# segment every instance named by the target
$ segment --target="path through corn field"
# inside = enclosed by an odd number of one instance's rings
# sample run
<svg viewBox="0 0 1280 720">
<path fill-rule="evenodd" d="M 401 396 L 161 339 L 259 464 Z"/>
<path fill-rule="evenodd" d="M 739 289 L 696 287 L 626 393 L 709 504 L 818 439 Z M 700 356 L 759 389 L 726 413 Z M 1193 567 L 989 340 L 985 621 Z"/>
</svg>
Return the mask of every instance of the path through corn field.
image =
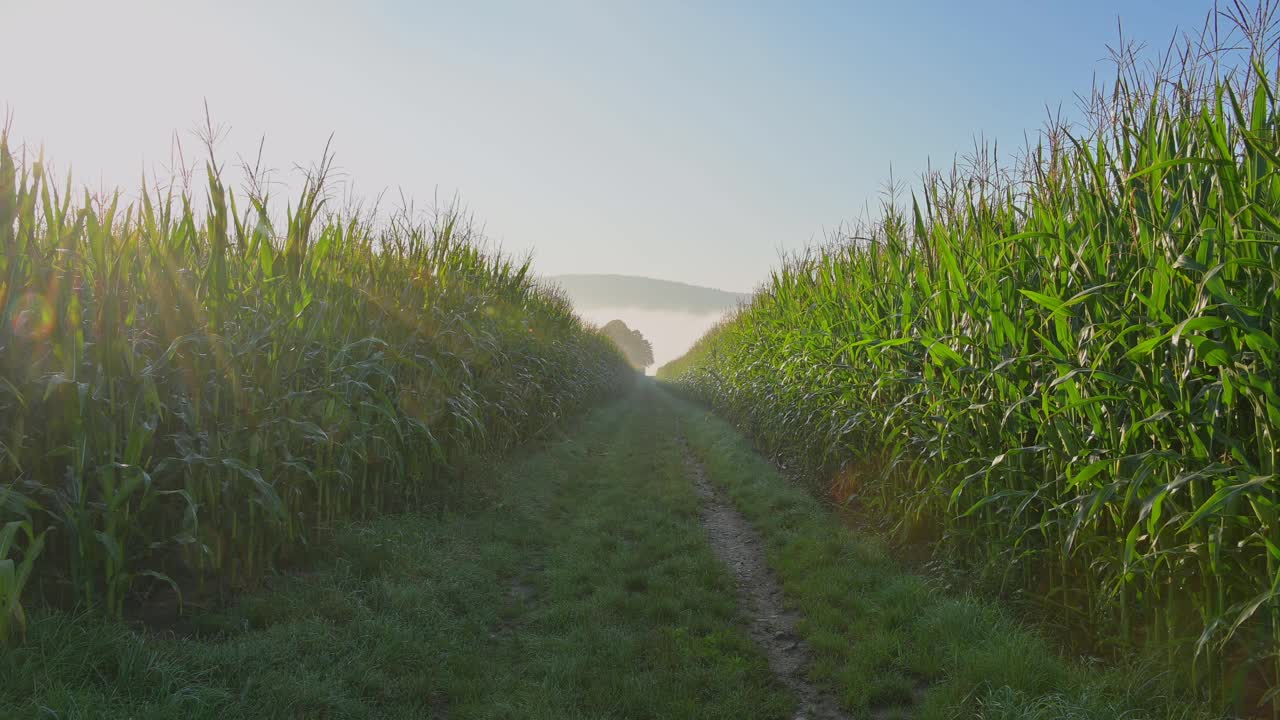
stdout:
<svg viewBox="0 0 1280 720">
<path fill-rule="evenodd" d="M 27 645 L 0 656 L 0 717 L 119 718 L 678 718 L 1070 718 L 1158 717 L 1146 687 L 1062 661 L 1050 646 L 988 603 L 950 595 L 891 561 L 882 545 L 847 528 L 810 493 L 785 480 L 730 426 L 647 382 L 629 397 L 595 411 L 502 463 L 469 469 L 452 497 L 428 513 L 398 515 L 339 530 L 306 568 L 287 574 L 223 607 L 195 607 L 174 626 L 106 625 L 94 618 L 45 612 L 33 618 Z"/>
</svg>

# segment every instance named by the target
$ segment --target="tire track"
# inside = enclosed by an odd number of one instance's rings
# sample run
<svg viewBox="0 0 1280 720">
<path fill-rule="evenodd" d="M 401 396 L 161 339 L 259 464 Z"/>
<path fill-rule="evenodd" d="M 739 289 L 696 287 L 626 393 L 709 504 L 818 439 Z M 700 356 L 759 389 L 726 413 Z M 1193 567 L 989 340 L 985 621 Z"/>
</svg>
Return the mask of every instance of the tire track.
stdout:
<svg viewBox="0 0 1280 720">
<path fill-rule="evenodd" d="M 848 720 L 851 716 L 844 712 L 833 694 L 814 685 L 806 678 L 812 652 L 795 630 L 802 615 L 787 608 L 781 587 L 766 563 L 763 539 L 723 494 L 707 479 L 705 469 L 682 439 L 687 473 L 702 501 L 701 517 L 714 553 L 734 576 L 740 608 L 747 615 L 750 635 L 766 656 L 770 670 L 780 682 L 794 693 L 800 703 L 791 720 Z"/>
</svg>

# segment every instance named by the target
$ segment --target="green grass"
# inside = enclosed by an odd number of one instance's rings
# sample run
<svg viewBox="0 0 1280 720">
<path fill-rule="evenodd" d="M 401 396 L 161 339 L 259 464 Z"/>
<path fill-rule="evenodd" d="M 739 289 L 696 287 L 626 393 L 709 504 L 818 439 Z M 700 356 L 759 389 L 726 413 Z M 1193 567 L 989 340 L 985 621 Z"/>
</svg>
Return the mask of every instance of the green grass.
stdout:
<svg viewBox="0 0 1280 720">
<path fill-rule="evenodd" d="M 886 202 L 881 218 L 779 268 L 745 307 L 660 372 L 737 424 L 768 453 L 784 457 L 898 538 L 929 541 L 945 559 L 1039 604 L 1042 615 L 1108 657 L 1143 651 L 1163 655 L 1166 668 L 1251 712 L 1258 704 L 1280 713 L 1280 555 L 1280 362 L 1280 108 L 1276 84 L 1274 3 L 1264 3 L 1263 21 L 1231 34 L 1232 16 L 1215 17 L 1224 47 L 1238 41 L 1242 51 L 1193 49 L 1163 65 L 1126 64 L 1093 100 L 1093 127 L 1053 128 L 1014 165 L 990 148 L 949 173 L 927 176 L 910 202 Z"/>
</svg>

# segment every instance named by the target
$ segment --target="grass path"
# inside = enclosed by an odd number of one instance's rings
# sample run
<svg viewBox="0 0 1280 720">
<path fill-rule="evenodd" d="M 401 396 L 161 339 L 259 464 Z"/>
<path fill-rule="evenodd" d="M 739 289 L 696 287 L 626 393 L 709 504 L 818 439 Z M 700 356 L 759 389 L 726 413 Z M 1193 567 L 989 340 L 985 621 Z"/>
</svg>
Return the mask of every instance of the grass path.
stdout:
<svg viewBox="0 0 1280 720">
<path fill-rule="evenodd" d="M 339 531 L 302 573 L 284 575 L 221 610 L 199 609 L 176 633 L 107 624 L 93 617 L 46 612 L 34 618 L 26 644 L 0 654 L 0 718 L 792 718 L 804 716 L 795 684 L 771 672 L 768 642 L 754 640 L 751 602 L 740 603 L 733 572 L 716 557 L 708 533 L 692 461 L 728 511 L 739 514 L 762 539 L 747 551 L 762 555 L 805 652 L 801 680 L 841 705 L 849 717 L 1128 718 L 1199 717 L 1185 704 L 1172 704 L 1148 673 L 1089 670 L 1060 659 L 1044 641 L 983 601 L 949 596 L 893 564 L 882 546 L 845 528 L 812 497 L 781 479 L 729 426 L 654 388 L 645 386 L 628 399 L 589 414 L 565 434 L 497 465 L 473 470 L 455 501 L 433 514 L 405 514 Z"/>
</svg>

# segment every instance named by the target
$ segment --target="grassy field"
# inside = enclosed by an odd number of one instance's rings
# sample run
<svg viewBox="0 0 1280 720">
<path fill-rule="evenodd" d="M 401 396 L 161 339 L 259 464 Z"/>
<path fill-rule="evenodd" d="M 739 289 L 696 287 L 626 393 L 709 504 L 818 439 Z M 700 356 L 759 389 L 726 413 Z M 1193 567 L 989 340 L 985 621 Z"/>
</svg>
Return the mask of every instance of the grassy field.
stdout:
<svg viewBox="0 0 1280 720">
<path fill-rule="evenodd" d="M 814 681 L 835 691 L 855 718 L 923 685 L 924 701 L 911 715 L 926 718 L 1207 718 L 1141 669 L 1104 671 L 1061 659 L 1052 646 L 986 602 L 949 593 L 893 563 L 881 543 L 850 530 L 809 494 L 781 478 L 729 425 L 646 384 L 627 399 L 602 407 L 539 446 L 518 451 L 509 461 L 471 465 L 468 485 L 433 512 L 399 514 L 341 527 L 305 564 L 222 607 L 194 611 L 177 626 L 150 628 L 48 610 L 34 612 L 25 643 L 0 655 L 0 716 L 20 718 L 367 718 L 791 718 L 795 701 L 774 678 L 745 630 L 728 571 L 711 553 L 685 463 L 682 434 L 717 483 L 761 533 L 789 603 L 806 613 L 800 632 L 815 649 Z"/>
<path fill-rule="evenodd" d="M 326 528 L 393 509 L 423 507 L 462 479 L 455 470 L 470 457 L 499 454 L 634 381 L 615 346 L 576 317 L 564 296 L 531 280 L 528 266 L 489 250 L 461 213 L 445 210 L 423 218 L 404 211 L 388 219 L 329 209 L 328 158 L 314 170 L 293 202 L 275 201 L 251 174 L 241 195 L 225 186 L 211 152 L 203 199 L 185 190 L 142 189 L 135 201 L 90 197 L 54 183 L 38 156 L 12 151 L 0 136 L 0 436 L 0 642 L 20 640 L 31 603 L 95 609 L 113 618 L 196 602 L 248 587 L 301 556 Z"/>
<path fill-rule="evenodd" d="M 1137 648 L 1164 655 L 1167 667 L 1246 711 L 1280 712 L 1280 574 L 1278 467 L 1280 320 L 1280 119 L 1272 36 L 1241 33 L 1243 51 L 1196 47 L 1164 64 L 1125 64 L 1089 106 L 1093 128 L 1054 128 L 1013 165 L 992 149 L 946 175 L 931 175 L 908 203 L 886 203 L 882 218 L 780 268 L 747 306 L 658 373 L 717 408 L 767 451 L 799 464 L 823 486 L 901 538 L 927 541 L 1002 592 L 1021 595 L 1069 633 L 1091 633 L 1093 651 L 1120 656 Z"/>
</svg>

